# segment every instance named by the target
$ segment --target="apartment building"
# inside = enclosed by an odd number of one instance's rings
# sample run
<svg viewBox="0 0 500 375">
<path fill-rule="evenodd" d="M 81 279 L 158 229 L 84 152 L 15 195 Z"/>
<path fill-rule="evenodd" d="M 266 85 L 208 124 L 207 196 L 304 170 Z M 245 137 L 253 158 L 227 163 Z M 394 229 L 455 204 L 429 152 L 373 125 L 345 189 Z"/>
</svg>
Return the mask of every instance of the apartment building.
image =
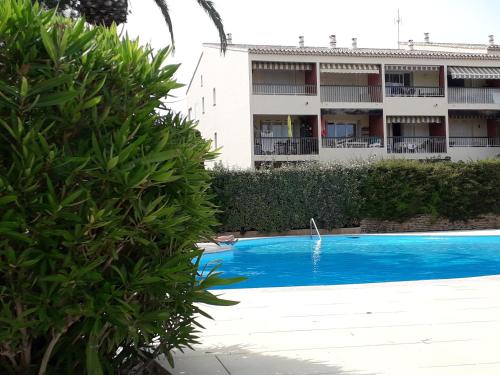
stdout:
<svg viewBox="0 0 500 375">
<path fill-rule="evenodd" d="M 225 55 L 221 54 L 219 44 L 205 44 L 188 89 L 187 104 L 190 118 L 198 121 L 201 135 L 213 141 L 213 146 L 221 149 L 220 162 L 229 167 L 253 168 L 272 163 L 316 161 L 320 162 L 391 158 L 473 160 L 496 157 L 500 154 L 500 49 L 491 36 L 488 44 L 431 43 L 426 33 L 423 42 L 409 41 L 397 49 L 358 48 L 355 37 L 350 48 L 337 47 L 335 35 L 330 36 L 329 47 L 307 47 L 300 36 L 298 46 L 277 46 L 233 44 L 230 39 Z"/>
</svg>

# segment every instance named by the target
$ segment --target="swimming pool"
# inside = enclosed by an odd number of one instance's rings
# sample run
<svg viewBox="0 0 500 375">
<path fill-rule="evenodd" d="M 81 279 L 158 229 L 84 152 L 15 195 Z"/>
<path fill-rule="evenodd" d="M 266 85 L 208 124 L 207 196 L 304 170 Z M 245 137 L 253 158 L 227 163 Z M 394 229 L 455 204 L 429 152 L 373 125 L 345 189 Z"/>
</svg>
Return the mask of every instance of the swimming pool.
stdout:
<svg viewBox="0 0 500 375">
<path fill-rule="evenodd" d="M 222 261 L 221 269 L 225 277 L 245 276 L 248 280 L 225 288 L 248 288 L 347 284 L 436 279 L 469 277 L 500 274 L 500 236 L 384 236 L 363 235 L 359 236 L 323 236 L 321 243 L 307 236 L 266 238 L 239 241 L 235 246 L 233 251 L 218 253 L 206 254 L 202 257 L 201 269 L 208 263 Z"/>
</svg>

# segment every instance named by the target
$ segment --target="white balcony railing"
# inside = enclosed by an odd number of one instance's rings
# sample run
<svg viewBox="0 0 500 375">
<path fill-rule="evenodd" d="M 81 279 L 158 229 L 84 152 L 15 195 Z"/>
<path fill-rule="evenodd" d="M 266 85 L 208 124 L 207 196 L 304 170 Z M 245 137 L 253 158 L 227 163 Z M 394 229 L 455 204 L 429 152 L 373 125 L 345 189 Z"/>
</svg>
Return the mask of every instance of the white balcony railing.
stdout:
<svg viewBox="0 0 500 375">
<path fill-rule="evenodd" d="M 444 87 L 433 87 L 411 86 L 406 87 L 404 86 L 386 86 L 385 95 L 388 97 L 444 97 Z"/>
<path fill-rule="evenodd" d="M 449 136 L 449 146 L 452 147 L 500 147 L 500 137 L 453 137 Z"/>
<path fill-rule="evenodd" d="M 305 155 L 318 154 L 318 138 L 310 137 L 256 137 L 254 143 L 254 149 L 255 155 Z"/>
<path fill-rule="evenodd" d="M 357 86 L 335 85 L 333 86 L 325 85 L 320 86 L 321 102 L 350 102 L 354 103 L 363 102 L 382 102 L 382 91 L 380 86 Z"/>
<path fill-rule="evenodd" d="M 495 103 L 500 104 L 500 88 L 474 88 L 452 87 L 448 87 L 448 98 L 449 103 L 479 104 L 493 104 Z"/>
<path fill-rule="evenodd" d="M 296 84 L 270 84 L 255 83 L 253 86 L 253 94 L 260 95 L 317 95 L 317 86 L 314 84 L 304 84 L 300 85 Z"/>
<path fill-rule="evenodd" d="M 388 137 L 387 144 L 387 152 L 390 153 L 402 154 L 423 153 L 446 153 L 446 137 L 442 136 L 430 136 L 428 137 Z"/>
<path fill-rule="evenodd" d="M 322 147 L 325 148 L 378 148 L 383 147 L 383 138 L 379 137 L 322 137 Z"/>
</svg>

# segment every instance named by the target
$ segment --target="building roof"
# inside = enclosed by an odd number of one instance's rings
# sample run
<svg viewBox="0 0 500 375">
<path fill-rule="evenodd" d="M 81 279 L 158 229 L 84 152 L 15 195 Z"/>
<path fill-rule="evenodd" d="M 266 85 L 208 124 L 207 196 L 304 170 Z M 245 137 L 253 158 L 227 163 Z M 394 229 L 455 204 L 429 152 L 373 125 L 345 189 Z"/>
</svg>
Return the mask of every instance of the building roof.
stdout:
<svg viewBox="0 0 500 375">
<path fill-rule="evenodd" d="M 438 42 L 422 42 L 414 41 L 414 46 L 418 46 L 430 48 L 435 47 L 455 49 L 467 49 L 476 50 L 481 49 L 486 51 L 490 44 L 478 43 L 460 43 Z M 408 48 L 408 41 L 400 41 L 399 44 L 400 48 Z"/>
<path fill-rule="evenodd" d="M 493 60 L 500 60 L 500 54 L 494 53 L 482 53 L 442 51 L 423 50 L 395 49 L 367 48 L 343 48 L 311 47 L 282 46 L 264 45 L 232 44 L 227 46 L 228 50 L 246 51 L 251 54 L 292 55 L 329 56 L 366 57 L 401 57 L 405 58 L 450 59 Z M 205 43 L 204 46 L 220 48 L 219 43 Z M 494 49 L 496 53 L 499 49 Z"/>
</svg>

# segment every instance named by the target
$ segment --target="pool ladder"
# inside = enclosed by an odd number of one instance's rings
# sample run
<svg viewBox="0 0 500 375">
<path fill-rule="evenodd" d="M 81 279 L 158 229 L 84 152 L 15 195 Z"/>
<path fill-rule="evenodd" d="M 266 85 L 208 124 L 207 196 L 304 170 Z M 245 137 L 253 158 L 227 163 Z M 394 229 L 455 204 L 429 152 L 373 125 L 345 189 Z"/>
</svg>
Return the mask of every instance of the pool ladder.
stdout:
<svg viewBox="0 0 500 375">
<path fill-rule="evenodd" d="M 316 224 L 314 218 L 311 218 L 310 221 L 310 235 L 312 239 L 313 233 L 313 227 L 316 233 L 319 238 L 319 242 L 322 239 Z"/>
</svg>

